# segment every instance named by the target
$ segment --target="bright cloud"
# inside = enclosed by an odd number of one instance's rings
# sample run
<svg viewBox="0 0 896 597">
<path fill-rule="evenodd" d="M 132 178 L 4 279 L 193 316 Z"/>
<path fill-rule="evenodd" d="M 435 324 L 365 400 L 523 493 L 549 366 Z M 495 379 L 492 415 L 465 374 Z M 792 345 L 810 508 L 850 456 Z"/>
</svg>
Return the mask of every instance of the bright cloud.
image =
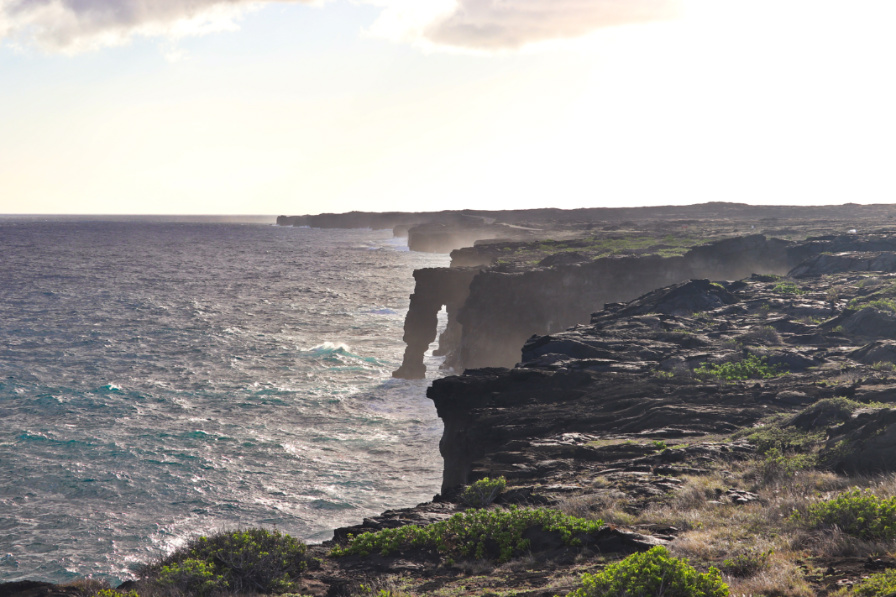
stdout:
<svg viewBox="0 0 896 597">
<path fill-rule="evenodd" d="M 563 38 L 579 37 L 605 27 L 669 19 L 678 14 L 678 0 L 458 0 L 454 11 L 430 24 L 425 31 L 426 38 L 436 44 L 477 49 L 494 49 L 517 48 L 530 43 Z"/>
<path fill-rule="evenodd" d="M 665 19 L 676 14 L 679 0 L 355 0 L 360 3 L 381 7 L 382 12 L 369 30 L 373 35 L 404 42 L 420 42 L 429 45 L 486 50 L 516 48 L 538 41 L 582 36 L 603 27 Z M 328 0 L 0 0 L 0 39 L 22 43 L 35 43 L 46 50 L 72 53 L 105 46 L 121 45 L 135 36 L 177 38 L 235 29 L 238 18 L 247 11 L 274 2 L 324 3 Z"/>
</svg>

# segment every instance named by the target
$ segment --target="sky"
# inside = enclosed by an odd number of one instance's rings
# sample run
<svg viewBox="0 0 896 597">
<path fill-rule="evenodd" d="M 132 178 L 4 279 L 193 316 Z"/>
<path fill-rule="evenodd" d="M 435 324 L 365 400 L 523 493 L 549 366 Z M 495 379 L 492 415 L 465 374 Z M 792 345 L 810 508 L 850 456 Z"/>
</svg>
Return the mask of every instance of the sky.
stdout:
<svg viewBox="0 0 896 597">
<path fill-rule="evenodd" d="M 711 201 L 799 205 L 895 202 L 896 193 L 896 1 L 885 0 L 0 0 L 0 214 L 305 214 L 352 211 L 559 208 L 689 204 Z"/>
</svg>

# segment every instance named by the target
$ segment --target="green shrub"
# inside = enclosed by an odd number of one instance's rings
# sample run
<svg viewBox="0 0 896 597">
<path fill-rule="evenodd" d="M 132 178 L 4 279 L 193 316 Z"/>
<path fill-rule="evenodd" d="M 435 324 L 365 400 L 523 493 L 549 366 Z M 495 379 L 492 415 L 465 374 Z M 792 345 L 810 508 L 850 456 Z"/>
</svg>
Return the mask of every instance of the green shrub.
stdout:
<svg viewBox="0 0 896 597">
<path fill-rule="evenodd" d="M 189 594 L 203 595 L 228 591 L 236 593 L 250 592 L 271 593 L 287 592 L 295 588 L 295 582 L 308 567 L 305 545 L 291 536 L 263 529 L 250 529 L 244 531 L 226 532 L 206 537 L 198 537 L 157 564 L 145 567 L 141 574 L 146 580 Z"/>
<path fill-rule="evenodd" d="M 93 593 L 90 597 L 139 597 L 138 593 L 132 590 L 125 592 L 121 592 L 117 590 L 109 588 L 104 588 Z"/>
<path fill-rule="evenodd" d="M 749 577 L 770 568 L 769 560 L 773 552 L 771 549 L 761 552 L 754 549 L 750 549 L 723 561 L 721 568 L 727 575 L 738 577 Z"/>
<path fill-rule="evenodd" d="M 729 597 L 729 591 L 718 570 L 711 567 L 708 573 L 700 573 L 688 564 L 688 560 L 672 557 L 664 547 L 657 546 L 644 553 L 633 554 L 620 562 L 608 566 L 600 573 L 583 575 L 581 587 L 569 594 L 569 597 Z"/>
<path fill-rule="evenodd" d="M 508 510 L 471 510 L 453 515 L 451 518 L 423 527 L 411 525 L 393 529 L 386 529 L 353 537 L 344 548 L 336 547 L 330 553 L 334 556 L 356 555 L 367 556 L 373 553 L 387 555 L 409 549 L 432 549 L 452 560 L 459 558 L 494 559 L 505 562 L 529 549 L 529 541 L 522 536 L 527 529 L 537 527 L 545 531 L 558 533 L 566 545 L 581 545 L 581 535 L 597 532 L 603 525 L 602 520 L 592 521 L 564 515 L 558 511 L 545 509 L 521 509 L 514 507 Z"/>
<path fill-rule="evenodd" d="M 851 300 L 847 305 L 848 308 L 858 310 L 866 307 L 870 307 L 880 311 L 884 311 L 892 313 L 896 312 L 896 302 L 892 299 L 886 298 L 870 299 L 867 297 L 860 297 Z"/>
<path fill-rule="evenodd" d="M 506 487 L 506 478 L 502 476 L 495 479 L 485 478 L 478 480 L 465 489 L 461 496 L 461 501 L 468 506 L 479 508 L 483 508 L 491 504 Z"/>
<path fill-rule="evenodd" d="M 747 435 L 748 442 L 756 446 L 758 452 L 761 456 L 788 454 L 794 452 L 803 453 L 810 452 L 824 441 L 825 437 L 824 431 L 806 431 L 793 427 L 782 427 L 774 423 L 770 423 Z"/>
<path fill-rule="evenodd" d="M 779 376 L 784 373 L 779 366 L 772 366 L 767 363 L 767 358 L 750 355 L 740 361 L 728 362 L 715 364 L 704 363 L 694 370 L 694 374 L 701 379 L 717 379 L 727 381 L 743 380 L 753 378 L 766 379 Z"/>
<path fill-rule="evenodd" d="M 784 455 L 774 447 L 766 453 L 765 457 L 760 464 L 758 470 L 762 478 L 768 481 L 781 480 L 779 479 L 793 477 L 797 472 L 813 468 L 818 464 L 818 457 L 814 454 L 794 454 Z"/>
<path fill-rule="evenodd" d="M 213 563 L 193 558 L 188 558 L 179 562 L 175 562 L 161 567 L 156 578 L 158 584 L 165 587 L 170 587 L 191 595 L 208 595 L 214 592 L 220 592 L 229 588 L 229 584 L 222 574 L 218 573 Z"/>
<path fill-rule="evenodd" d="M 773 292 L 784 294 L 788 294 L 801 295 L 806 294 L 806 291 L 802 290 L 795 284 L 791 282 L 782 282 L 773 287 Z"/>
<path fill-rule="evenodd" d="M 853 489 L 834 498 L 809 506 L 805 515 L 795 514 L 796 519 L 802 519 L 810 527 L 835 527 L 848 534 L 867 540 L 896 540 L 896 497 L 881 498 L 866 490 Z"/>
<path fill-rule="evenodd" d="M 865 579 L 853 587 L 853 594 L 857 597 L 886 597 L 896 592 L 896 569 L 890 569 L 880 573 L 874 574 Z"/>
</svg>

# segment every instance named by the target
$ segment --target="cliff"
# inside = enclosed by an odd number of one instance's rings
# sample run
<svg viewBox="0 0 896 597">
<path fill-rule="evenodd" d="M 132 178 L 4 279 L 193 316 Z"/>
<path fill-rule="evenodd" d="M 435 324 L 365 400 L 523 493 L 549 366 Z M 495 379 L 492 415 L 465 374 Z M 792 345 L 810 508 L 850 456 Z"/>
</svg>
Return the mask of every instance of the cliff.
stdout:
<svg viewBox="0 0 896 597">
<path fill-rule="evenodd" d="M 442 339 L 438 350 L 447 355 L 446 366 L 456 369 L 502 366 L 512 366 L 519 361 L 519 348 L 530 335 L 555 332 L 587 320 L 595 305 L 628 300 L 656 287 L 693 278 L 706 277 L 736 279 L 755 271 L 785 273 L 805 251 L 787 242 L 756 235 L 721 241 L 689 250 L 682 256 L 611 257 L 577 263 L 564 263 L 508 273 L 499 269 L 465 270 L 466 275 L 456 276 L 451 268 L 428 271 L 425 280 L 419 279 L 405 325 L 405 338 L 435 338 L 436 313 L 446 301 L 439 298 L 437 288 L 450 292 L 452 304 L 448 314 L 451 333 Z M 408 345 L 403 366 L 393 374 L 397 377 L 423 378 L 423 353 L 429 345 L 418 341 Z M 426 301 L 414 298 L 426 294 Z"/>
<path fill-rule="evenodd" d="M 798 261 L 788 275 L 755 274 L 736 281 L 693 280 L 659 287 L 628 302 L 615 302 L 592 314 L 589 321 L 562 332 L 532 336 L 521 348 L 521 363 L 515 367 L 474 369 L 435 381 L 427 392 L 445 425 L 440 447 L 445 466 L 441 493 L 434 502 L 388 512 L 336 533 L 336 543 L 347 544 L 353 535 L 410 525 L 432 525 L 465 508 L 462 488 L 480 479 L 503 477 L 507 483 L 493 507 L 542 506 L 610 522 L 614 540 L 571 552 L 533 539 L 530 557 L 516 567 L 480 563 L 475 571 L 407 550 L 393 556 L 351 559 L 351 573 L 402 574 L 405 589 L 414 594 L 436 590 L 473 594 L 511 590 L 534 596 L 561 595 L 576 586 L 575 576 L 654 545 L 664 545 L 704 570 L 711 565 L 721 568 L 733 594 L 826 595 L 896 565 L 894 558 L 877 553 L 878 546 L 808 518 L 819 499 L 837 500 L 848 487 L 891 483 L 873 476 L 896 471 L 896 341 L 896 246 L 889 236 L 843 236 L 780 245 L 773 254 Z M 704 267 L 713 267 L 722 251 L 706 246 Z M 761 239 L 740 239 L 722 246 L 760 245 Z"/>
</svg>

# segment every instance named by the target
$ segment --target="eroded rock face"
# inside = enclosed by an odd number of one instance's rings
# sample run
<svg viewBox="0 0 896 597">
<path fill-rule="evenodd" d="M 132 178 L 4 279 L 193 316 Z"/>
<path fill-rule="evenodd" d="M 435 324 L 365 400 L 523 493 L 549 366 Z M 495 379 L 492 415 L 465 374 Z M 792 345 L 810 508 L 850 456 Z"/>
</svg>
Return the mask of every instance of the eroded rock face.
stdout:
<svg viewBox="0 0 896 597">
<path fill-rule="evenodd" d="M 415 293 L 411 295 L 410 307 L 405 323 L 405 333 L 403 339 L 407 345 L 402 366 L 393 373 L 394 377 L 409 379 L 421 379 L 425 377 L 426 368 L 423 362 L 424 353 L 436 338 L 439 311 L 445 305 L 449 315 L 455 314 L 467 296 L 469 283 L 479 270 L 474 268 L 426 268 L 413 272 L 416 282 Z M 445 333 L 459 333 L 455 328 Z"/>
<path fill-rule="evenodd" d="M 691 445 L 681 450 L 660 450 L 632 439 L 660 440 L 728 433 L 749 427 L 774 412 L 796 412 L 823 399 L 840 396 L 896 402 L 896 392 L 887 375 L 870 366 L 891 354 L 893 340 L 878 338 L 868 345 L 867 330 L 851 334 L 830 324 L 859 313 L 847 309 L 831 318 L 828 298 L 835 287 L 845 302 L 853 297 L 844 293 L 861 291 L 850 274 L 801 280 L 799 286 L 788 287 L 774 277 L 758 276 L 738 282 L 711 283 L 704 279 L 668 286 L 625 304 L 611 304 L 593 315 L 590 324 L 528 339 L 522 351 L 522 362 L 514 369 L 484 368 L 435 381 L 428 392 L 446 426 L 440 449 L 445 463 L 442 492 L 450 496 L 455 487 L 485 476 L 505 476 L 511 486 L 547 485 L 568 487 L 576 479 L 605 475 L 631 490 L 651 496 L 659 475 L 699 473 L 701 457 L 713 461 L 750 457 L 750 445 Z M 896 415 L 888 409 L 852 412 L 835 401 L 805 411 L 790 424 L 803 430 L 833 429 L 826 458 L 837 470 L 857 472 L 895 469 Z M 727 380 L 708 373 L 716 365 L 751 360 L 766 369 L 746 380 Z M 896 277 L 889 273 L 884 282 L 896 285 Z"/>
<path fill-rule="evenodd" d="M 782 274 L 793 265 L 788 253 L 791 243 L 754 235 L 746 237 L 726 240 L 693 249 L 683 256 L 666 258 L 658 256 L 606 258 L 584 263 L 564 263 L 563 258 L 553 267 L 520 272 L 504 272 L 493 269 L 485 269 L 473 276 L 468 286 L 468 293 L 449 314 L 449 330 L 439 348 L 441 353 L 447 355 L 445 366 L 456 370 L 497 366 L 510 367 L 519 361 L 520 347 L 531 334 L 549 334 L 588 320 L 595 307 L 608 303 L 632 299 L 655 288 L 694 278 L 710 276 L 732 279 L 745 276 L 757 270 Z M 725 287 L 715 286 L 699 304 L 687 297 L 688 289 L 683 289 L 681 297 L 669 297 L 666 309 L 691 312 L 713 308 L 732 301 Z M 405 331 L 418 329 L 424 324 L 433 327 L 419 338 L 435 334 L 435 319 L 415 313 L 416 304 L 427 305 L 439 299 L 435 291 L 421 287 L 421 280 L 438 284 L 438 274 L 433 273 L 419 279 L 415 293 L 432 297 L 429 302 L 412 300 Z M 414 347 L 408 346 L 404 364 L 395 375 L 399 377 L 417 376 L 426 346 L 421 339 Z M 450 270 L 446 268 L 444 276 L 451 277 Z M 709 280 L 694 284 L 710 285 Z"/>
<path fill-rule="evenodd" d="M 878 271 L 867 269 L 877 267 L 886 273 L 891 253 L 879 249 L 896 247 L 896 240 L 886 236 L 861 237 L 850 235 L 816 238 L 798 243 L 752 235 L 695 247 L 682 256 L 665 258 L 657 256 L 604 258 L 582 263 L 572 252 L 572 258 L 558 257 L 552 267 L 537 267 L 524 271 L 503 271 L 499 268 L 480 266 L 480 272 L 471 279 L 466 297 L 459 301 L 449 315 L 449 330 L 440 344 L 439 353 L 446 356 L 445 368 L 513 367 L 520 359 L 519 347 L 533 334 L 548 335 L 588 321 L 590 313 L 601 305 L 631 300 L 651 290 L 691 279 L 704 279 L 693 284 L 710 285 L 709 280 L 739 279 L 754 273 L 814 276 L 813 271 L 828 275 L 833 271 Z M 648 303 L 627 305 L 628 313 L 656 312 L 686 314 L 727 306 L 738 308 L 731 301 L 731 289 L 722 284 L 707 294 L 699 294 L 704 302 L 696 302 L 689 287 L 680 290 L 681 296 L 668 296 L 664 305 L 653 305 L 649 296 L 644 299 Z M 831 322 L 830 328 L 842 327 L 847 333 L 869 336 L 880 334 L 896 335 L 896 315 L 873 310 L 844 314 L 842 319 Z M 799 295 L 788 296 L 781 295 L 795 305 L 794 317 L 829 318 L 838 299 L 829 296 L 827 302 L 802 302 Z M 458 262 L 475 263 L 477 252 L 458 252 Z M 408 358 L 421 362 L 423 347 L 407 351 Z M 804 367 L 812 366 L 810 362 L 794 356 L 788 364 L 793 367 L 801 360 Z M 836 256 L 836 267 L 823 265 Z M 792 332 L 799 324 L 777 324 L 789 325 Z M 409 320 L 417 315 L 409 312 Z"/>
</svg>

